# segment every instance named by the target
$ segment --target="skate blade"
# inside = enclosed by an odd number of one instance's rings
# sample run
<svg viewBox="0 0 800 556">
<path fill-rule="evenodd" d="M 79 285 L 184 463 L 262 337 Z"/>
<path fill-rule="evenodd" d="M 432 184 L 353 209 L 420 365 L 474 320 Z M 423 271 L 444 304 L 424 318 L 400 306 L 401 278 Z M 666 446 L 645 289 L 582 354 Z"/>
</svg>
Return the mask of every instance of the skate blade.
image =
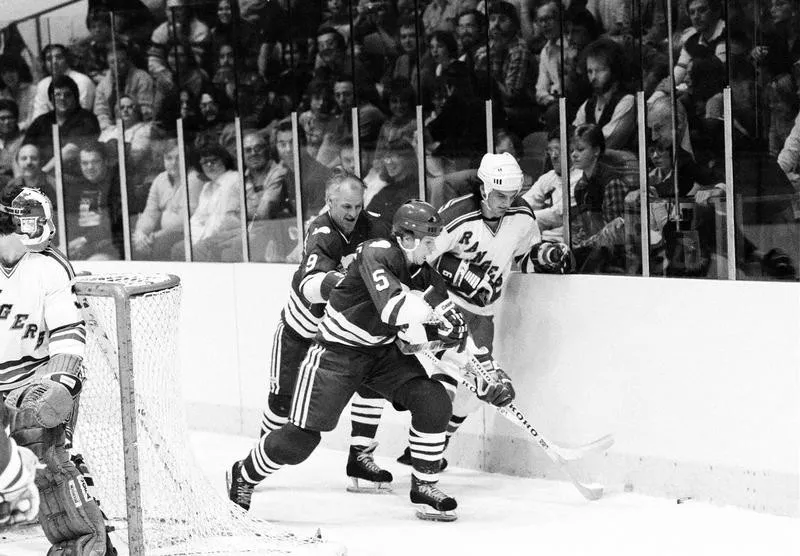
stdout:
<svg viewBox="0 0 800 556">
<path fill-rule="evenodd" d="M 420 504 L 421 505 L 417 505 L 416 517 L 419 519 L 428 521 L 449 522 L 457 521 L 458 515 L 453 511 L 439 511 L 434 509 L 429 506 Z"/>
<path fill-rule="evenodd" d="M 360 483 L 358 478 L 351 477 L 352 484 L 346 488 L 346 492 L 373 494 L 388 494 L 392 493 L 392 489 L 390 483 L 376 483 L 364 480 L 364 483 Z"/>
<path fill-rule="evenodd" d="M 226 492 L 230 493 L 230 490 L 232 479 L 230 470 L 227 470 L 225 474 L 225 480 Z"/>
</svg>

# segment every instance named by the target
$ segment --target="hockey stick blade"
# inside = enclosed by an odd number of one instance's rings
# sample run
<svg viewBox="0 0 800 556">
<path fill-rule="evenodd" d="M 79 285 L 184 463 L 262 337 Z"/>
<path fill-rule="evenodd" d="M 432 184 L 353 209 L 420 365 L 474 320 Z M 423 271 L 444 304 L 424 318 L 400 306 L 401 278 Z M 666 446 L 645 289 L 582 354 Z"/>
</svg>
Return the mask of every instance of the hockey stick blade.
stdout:
<svg viewBox="0 0 800 556">
<path fill-rule="evenodd" d="M 615 440 L 613 434 L 608 434 L 591 442 L 581 445 L 572 446 L 567 444 L 559 444 L 558 450 L 562 458 L 567 461 L 572 461 L 581 459 L 586 456 L 595 453 L 603 452 L 609 449 L 614 444 Z"/>
<path fill-rule="evenodd" d="M 527 431 L 532 440 L 540 447 L 556 466 L 563 470 L 576 489 L 588 500 L 593 501 L 600 499 L 603 494 L 603 486 L 596 484 L 584 484 L 576 477 L 567 465 L 569 461 L 573 461 L 604 446 L 613 444 L 613 437 L 609 434 L 591 443 L 578 448 L 563 448 L 546 440 L 542 436 L 514 404 L 511 403 L 501 408 L 492 406 L 500 415 Z M 418 352 L 414 354 L 419 358 L 425 360 L 438 367 L 440 362 L 432 352 Z M 465 375 L 460 375 L 461 383 L 474 394 L 479 394 L 476 387 Z M 484 369 L 472 355 L 469 366 L 474 368 L 473 374 L 484 375 Z"/>
</svg>

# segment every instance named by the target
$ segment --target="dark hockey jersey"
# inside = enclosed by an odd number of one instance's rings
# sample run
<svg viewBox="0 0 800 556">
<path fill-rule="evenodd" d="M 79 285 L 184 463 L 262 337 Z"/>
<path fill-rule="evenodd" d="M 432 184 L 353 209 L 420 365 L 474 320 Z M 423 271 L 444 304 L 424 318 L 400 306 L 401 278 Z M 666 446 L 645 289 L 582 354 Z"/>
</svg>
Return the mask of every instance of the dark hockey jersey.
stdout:
<svg viewBox="0 0 800 556">
<path fill-rule="evenodd" d="M 447 298 L 447 287 L 442 277 L 427 263 L 409 268 L 404 253 L 394 240 L 379 239 L 366 242 L 357 250 L 356 259 L 350 267 L 343 281 L 333 290 L 318 329 L 317 340 L 324 344 L 332 343 L 358 347 L 372 347 L 390 344 L 395 340 L 397 333 L 407 324 L 397 321 L 407 300 L 407 296 L 419 295 L 433 285 L 433 291 L 428 295 L 429 303 L 435 305 Z"/>
<path fill-rule="evenodd" d="M 369 239 L 378 238 L 389 238 L 390 229 L 380 220 L 372 216 L 366 211 L 361 211 L 351 235 L 347 238 L 340 230 L 327 212 L 317 217 L 310 225 L 306 235 L 302 260 L 292 279 L 289 299 L 282 312 L 282 318 L 287 326 L 298 335 L 305 338 L 313 338 L 320 320 L 324 312 L 325 303 L 312 303 L 301 292 L 306 281 L 316 274 L 336 270 L 345 273 L 354 256 L 355 251 L 359 244 Z"/>
</svg>

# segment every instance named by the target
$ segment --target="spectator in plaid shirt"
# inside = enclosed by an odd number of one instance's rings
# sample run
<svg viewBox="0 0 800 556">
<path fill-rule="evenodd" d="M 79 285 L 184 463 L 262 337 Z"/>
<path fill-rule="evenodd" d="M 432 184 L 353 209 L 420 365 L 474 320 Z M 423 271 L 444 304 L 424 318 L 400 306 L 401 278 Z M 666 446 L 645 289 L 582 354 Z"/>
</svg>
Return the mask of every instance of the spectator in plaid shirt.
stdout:
<svg viewBox="0 0 800 556">
<path fill-rule="evenodd" d="M 571 160 L 574 168 L 583 172 L 582 176 L 577 182 L 574 189 L 575 209 L 572 215 L 572 233 L 573 243 L 577 245 L 583 244 L 615 218 L 623 216 L 625 204 L 625 197 L 628 192 L 628 186 L 621 176 L 599 160 L 605 151 L 605 139 L 601 128 L 593 123 L 576 127 L 571 142 Z"/>
<path fill-rule="evenodd" d="M 515 7 L 508 2 L 500 1 L 491 5 L 489 9 L 490 64 L 491 74 L 502 96 L 511 130 L 523 137 L 530 132 L 538 116 L 534 97 L 535 73 L 534 60 L 532 55 L 520 33 L 520 19 Z"/>
</svg>

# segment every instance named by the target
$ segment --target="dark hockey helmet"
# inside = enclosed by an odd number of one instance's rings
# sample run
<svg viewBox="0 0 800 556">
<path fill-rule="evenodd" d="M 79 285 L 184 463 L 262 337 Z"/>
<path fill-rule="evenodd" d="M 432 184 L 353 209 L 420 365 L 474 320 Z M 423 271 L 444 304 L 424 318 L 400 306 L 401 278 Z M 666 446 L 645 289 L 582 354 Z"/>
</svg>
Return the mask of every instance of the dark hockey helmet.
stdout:
<svg viewBox="0 0 800 556">
<path fill-rule="evenodd" d="M 13 232 L 19 235 L 22 243 L 32 251 L 41 251 L 47 247 L 55 232 L 52 206 L 48 198 L 38 190 L 31 188 L 15 186 L 11 186 L 4 191 L 0 203 L 0 213 L 9 215 L 13 224 Z"/>
<path fill-rule="evenodd" d="M 407 234 L 412 234 L 416 239 L 420 239 L 430 236 L 438 236 L 443 228 L 443 224 L 441 218 L 435 208 L 431 205 L 423 201 L 414 199 L 408 201 L 398 208 L 393 217 L 393 231 L 396 235 Z"/>
</svg>

